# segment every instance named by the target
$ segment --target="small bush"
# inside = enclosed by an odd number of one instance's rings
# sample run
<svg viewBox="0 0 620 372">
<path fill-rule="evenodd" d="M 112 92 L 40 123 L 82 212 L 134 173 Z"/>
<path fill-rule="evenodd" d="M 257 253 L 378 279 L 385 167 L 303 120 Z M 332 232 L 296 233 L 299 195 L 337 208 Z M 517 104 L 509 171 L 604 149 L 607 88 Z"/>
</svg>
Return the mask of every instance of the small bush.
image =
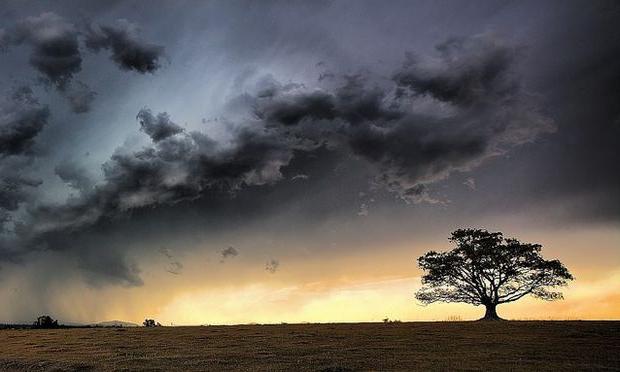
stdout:
<svg viewBox="0 0 620 372">
<path fill-rule="evenodd" d="M 33 327 L 36 328 L 40 328 L 44 329 L 55 328 L 59 327 L 58 323 L 59 322 L 48 315 L 42 315 L 44 316 L 39 316 L 36 321 L 33 322 Z"/>
<path fill-rule="evenodd" d="M 401 321 L 397 319 L 393 320 L 391 320 L 387 317 L 383 319 L 383 323 L 387 324 L 392 323 L 401 323 Z"/>
<path fill-rule="evenodd" d="M 153 319 L 145 319 L 143 323 L 143 326 L 146 327 L 161 327 L 162 325 L 158 322 L 157 322 Z"/>
</svg>

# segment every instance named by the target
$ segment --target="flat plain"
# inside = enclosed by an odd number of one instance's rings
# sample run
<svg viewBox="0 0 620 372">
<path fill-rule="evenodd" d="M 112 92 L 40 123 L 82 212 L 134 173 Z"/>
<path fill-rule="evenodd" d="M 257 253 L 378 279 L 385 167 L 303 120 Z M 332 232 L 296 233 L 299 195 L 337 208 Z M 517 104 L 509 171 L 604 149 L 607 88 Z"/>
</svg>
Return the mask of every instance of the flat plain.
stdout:
<svg viewBox="0 0 620 372">
<path fill-rule="evenodd" d="M 73 328 L 48 330 L 40 329 L 0 329 L 0 370 L 57 371 L 90 370 L 140 370 L 159 371 L 182 370 L 222 371 L 231 370 L 260 371 L 355 371 L 359 370 L 390 371 L 466 370 L 471 371 L 549 371 L 620 370 L 620 321 L 508 321 L 504 322 L 427 322 L 393 323 L 301 324 L 135 328 Z"/>
</svg>

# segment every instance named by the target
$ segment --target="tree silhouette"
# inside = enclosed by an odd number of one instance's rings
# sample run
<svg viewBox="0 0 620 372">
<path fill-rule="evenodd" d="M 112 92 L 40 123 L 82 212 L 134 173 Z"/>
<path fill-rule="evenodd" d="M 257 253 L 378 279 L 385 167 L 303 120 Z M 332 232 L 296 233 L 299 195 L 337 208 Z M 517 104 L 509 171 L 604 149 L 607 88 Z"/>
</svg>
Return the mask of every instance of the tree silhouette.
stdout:
<svg viewBox="0 0 620 372">
<path fill-rule="evenodd" d="M 38 317 L 36 321 L 33 322 L 33 327 L 36 328 L 56 328 L 60 325 L 58 325 L 58 321 L 47 315 L 43 315 Z"/>
<path fill-rule="evenodd" d="M 558 287 L 566 286 L 569 281 L 574 279 L 565 266 L 558 260 L 544 260 L 540 253 L 542 246 L 538 244 L 521 243 L 517 239 L 505 238 L 501 232 L 490 232 L 478 229 L 460 229 L 453 232 L 449 240 L 457 246 L 453 250 L 446 252 L 431 251 L 418 258 L 418 265 L 425 273 L 422 278 L 423 287 L 414 296 L 425 305 L 437 302 L 458 302 L 471 304 L 475 306 L 484 305 L 486 309 L 485 316 L 480 320 L 501 320 L 495 308 L 500 304 L 516 301 L 527 295 L 550 301 L 563 299 L 562 293 L 553 290 Z"/>
<path fill-rule="evenodd" d="M 158 322 L 157 322 L 153 319 L 148 319 L 148 318 L 143 321 L 143 326 L 146 327 L 161 327 L 162 325 Z"/>
</svg>

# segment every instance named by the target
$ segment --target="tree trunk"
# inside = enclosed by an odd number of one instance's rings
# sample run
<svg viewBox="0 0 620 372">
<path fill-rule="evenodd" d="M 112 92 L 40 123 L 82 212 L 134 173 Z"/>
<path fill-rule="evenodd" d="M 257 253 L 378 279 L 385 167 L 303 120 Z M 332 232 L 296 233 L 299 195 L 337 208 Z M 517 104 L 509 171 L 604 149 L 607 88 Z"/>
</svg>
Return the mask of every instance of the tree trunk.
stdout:
<svg viewBox="0 0 620 372">
<path fill-rule="evenodd" d="M 504 320 L 498 316 L 496 309 L 497 304 L 493 303 L 490 304 L 485 304 L 486 309 L 485 316 L 479 320 L 482 320 L 487 321 L 487 320 L 491 321 L 495 321 Z"/>
</svg>

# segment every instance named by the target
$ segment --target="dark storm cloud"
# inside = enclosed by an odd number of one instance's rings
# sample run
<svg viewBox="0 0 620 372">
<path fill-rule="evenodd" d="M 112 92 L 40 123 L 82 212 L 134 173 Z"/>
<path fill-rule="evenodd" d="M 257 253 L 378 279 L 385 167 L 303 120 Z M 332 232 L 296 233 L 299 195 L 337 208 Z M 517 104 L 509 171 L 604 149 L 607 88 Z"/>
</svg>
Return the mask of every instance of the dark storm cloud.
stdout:
<svg viewBox="0 0 620 372">
<path fill-rule="evenodd" d="M 239 256 L 237 255 L 239 254 L 238 250 L 231 246 L 229 246 L 229 247 L 221 249 L 220 252 L 221 258 L 220 262 L 222 262 L 223 263 L 227 258 Z"/>
<path fill-rule="evenodd" d="M 10 43 L 10 40 L 8 32 L 5 30 L 0 28 L 0 52 L 6 51 L 7 50 Z"/>
<path fill-rule="evenodd" d="M 342 76 L 340 85 L 332 89 L 309 89 L 300 84 L 281 84 L 269 78 L 255 96 L 247 96 L 246 103 L 253 106 L 254 120 L 230 130 L 230 141 L 216 141 L 201 132 L 186 132 L 165 113 L 155 115 L 147 109 L 140 110 L 137 117 L 142 130 L 151 138 L 152 144 L 139 151 L 120 147 L 103 166 L 103 182 L 93 188 L 81 178 L 82 172 L 67 166 L 57 168 L 58 175 L 75 188 L 82 191 L 79 196 L 70 198 L 65 205 L 40 205 L 29 209 L 28 221 L 20 225 L 17 232 L 24 251 L 41 249 L 62 250 L 80 250 L 68 235 L 84 233 L 106 221 L 121 218 L 141 209 L 175 205 L 204 198 L 213 191 L 233 194 L 249 186 L 272 184 L 282 179 L 281 169 L 289 164 L 295 155 L 325 146 L 354 154 L 376 167 L 376 185 L 394 193 L 407 202 L 442 202 L 432 196 L 431 184 L 446 178 L 453 172 L 470 170 L 488 158 L 506 152 L 512 147 L 536 139 L 539 135 L 553 130 L 552 122 L 540 113 L 536 104 L 520 85 L 514 69 L 517 50 L 486 35 L 440 44 L 433 64 L 409 61 L 396 73 L 392 81 L 377 80 L 371 75 Z M 129 285 L 139 283 L 130 263 L 119 259 L 112 275 L 122 275 L 119 280 Z M 95 242 L 88 250 L 88 257 L 105 248 L 108 256 L 114 251 Z M 276 271 L 279 263 L 275 260 L 266 267 L 271 273 Z M 462 86 L 462 91 L 454 91 L 454 84 Z M 84 268 L 91 261 L 83 260 Z"/>
<path fill-rule="evenodd" d="M 258 93 L 257 97 L 259 101 L 258 106 L 255 111 L 257 117 L 269 123 L 275 123 L 287 126 L 299 124 L 303 120 L 329 120 L 342 119 L 350 123 L 355 124 L 362 122 L 377 120 L 386 121 L 397 119 L 402 113 L 385 106 L 384 101 L 386 97 L 384 91 L 378 88 L 374 89 L 367 89 L 364 85 L 364 77 L 357 75 L 343 77 L 347 82 L 334 92 L 318 91 L 307 92 L 301 85 L 289 86 L 273 85 Z"/>
<path fill-rule="evenodd" d="M 281 139 L 266 131 L 243 128 L 235 131 L 233 140 L 226 144 L 219 144 L 200 132 L 178 133 L 153 142 L 152 146 L 133 152 L 120 148 L 103 167 L 104 182 L 92 189 L 80 170 L 68 165 L 59 166 L 55 171 L 66 182 L 82 191 L 79 196 L 71 197 L 64 205 L 39 205 L 29 209 L 29 220 L 18 227 L 16 247 L 21 245 L 23 253 L 33 250 L 73 251 L 82 249 L 89 252 L 99 249 L 106 250 L 106 256 L 115 251 L 89 240 L 90 246 L 78 247 L 79 240 L 66 238 L 70 235 L 87 231 L 92 227 L 106 220 L 121 218 L 135 210 L 149 207 L 170 206 L 185 201 L 198 199 L 211 190 L 221 190 L 232 194 L 247 185 L 263 185 L 278 181 L 281 177 L 280 168 L 289 162 L 292 156 L 291 150 Z M 109 275 L 123 274 L 120 280 L 130 285 L 137 283 L 129 264 L 121 271 L 120 261 L 114 261 L 118 269 Z M 86 268 L 92 260 L 84 260 L 81 265 Z M 95 272 L 100 273 L 103 268 L 97 266 Z M 160 118 L 168 116 L 163 113 Z"/>
<path fill-rule="evenodd" d="M 114 25 L 90 25 L 85 33 L 85 42 L 87 47 L 91 50 L 97 52 L 103 49 L 110 50 L 112 54 L 111 58 L 121 69 L 128 70 L 132 70 L 141 73 L 154 73 L 161 65 L 161 60 L 163 56 L 164 47 L 142 41 L 138 36 L 138 26 L 125 20 L 120 20 Z"/>
<path fill-rule="evenodd" d="M 33 95 L 32 89 L 27 86 L 22 86 L 17 88 L 7 97 L 0 101 L 0 158 L 5 156 L 14 155 L 18 155 L 30 152 L 33 145 L 35 137 L 39 134 L 46 124 L 50 115 L 48 107 L 40 105 L 38 101 Z"/>
<path fill-rule="evenodd" d="M 183 265 L 180 261 L 177 260 L 169 249 L 163 247 L 158 251 L 168 260 L 167 264 L 166 271 L 171 274 L 175 275 L 179 275 L 182 273 Z"/>
<path fill-rule="evenodd" d="M 438 100 L 460 106 L 466 106 L 482 104 L 486 103 L 496 105 L 506 98 L 514 96 L 515 91 L 519 89 L 518 82 L 510 73 L 518 51 L 516 48 L 502 44 L 487 37 L 474 37 L 472 38 L 454 38 L 436 46 L 439 56 L 439 63 L 426 62 L 417 60 L 416 56 L 409 54 L 408 59 L 402 71 L 395 74 L 394 79 L 400 87 L 405 87 L 415 94 L 428 95 Z"/>
<path fill-rule="evenodd" d="M 321 92 L 315 92 L 307 94 L 292 97 L 286 102 L 271 102 L 263 107 L 257 112 L 257 116 L 261 119 L 269 121 L 274 121 L 284 125 L 293 125 L 297 124 L 304 118 L 319 120 L 323 119 L 332 120 L 336 117 L 335 108 L 335 104 L 332 96 Z M 261 98 L 267 96 L 263 95 Z"/>
<path fill-rule="evenodd" d="M 104 182 L 91 192 L 73 200 L 65 206 L 38 209 L 32 213 L 35 220 L 44 221 L 51 229 L 80 228 L 84 225 L 90 225 L 105 217 L 111 218 L 120 215 L 133 209 L 161 205 L 171 205 L 184 201 L 199 198 L 205 192 L 213 188 L 234 191 L 245 185 L 259 185 L 277 181 L 281 176 L 279 170 L 280 166 L 287 163 L 291 156 L 290 151 L 277 139 L 266 134 L 245 129 L 240 131 L 232 144 L 222 148 L 204 134 L 196 132 L 175 136 L 156 142 L 151 146 L 135 152 L 126 152 L 121 148 L 103 166 Z"/>
<path fill-rule="evenodd" d="M 32 150 L 36 138 L 47 123 L 49 116 L 49 109 L 45 106 L 40 105 L 34 96 L 29 86 L 16 87 L 9 96 L 0 101 L 0 260 L 4 254 L 2 247 L 4 238 L 1 233 L 6 232 L 8 223 L 13 219 L 8 212 L 17 210 L 21 204 L 32 199 L 32 191 L 43 182 L 39 179 L 26 173 L 26 169 L 32 164 L 34 155 Z"/>
<path fill-rule="evenodd" d="M 66 89 L 65 94 L 66 99 L 67 99 L 72 111 L 79 114 L 89 112 L 94 101 L 96 97 L 97 93 L 89 88 L 87 85 L 79 81 L 75 81 L 70 84 L 70 87 Z"/>
<path fill-rule="evenodd" d="M 0 52 L 5 51 L 11 46 L 27 45 L 31 47 L 30 63 L 42 76 L 44 81 L 50 83 L 63 93 L 74 113 L 84 113 L 89 112 L 97 93 L 82 82 L 72 80 L 82 69 L 82 56 L 79 43 L 82 36 L 88 49 L 97 52 L 102 49 L 109 49 L 113 52 L 111 58 L 121 69 L 136 71 L 142 73 L 153 72 L 159 68 L 163 52 L 163 47 L 143 42 L 137 36 L 137 26 L 124 20 L 118 21 L 116 25 L 90 25 L 81 30 L 62 17 L 52 12 L 48 12 L 35 16 L 27 17 L 16 22 L 12 28 L 0 29 Z"/>
<path fill-rule="evenodd" d="M 32 164 L 33 160 L 33 156 L 25 156 L 11 155 L 0 159 L 0 262 L 5 261 L 10 261 L 14 262 L 19 261 L 24 252 L 21 239 L 16 241 L 12 235 L 15 226 L 13 222 L 17 222 L 11 212 L 17 211 L 21 205 L 30 203 L 35 200 L 34 191 L 42 184 L 41 180 L 25 172 Z"/>
<path fill-rule="evenodd" d="M 19 45 L 24 44 L 31 46 L 32 50 L 29 63 L 42 74 L 45 78 L 59 89 L 63 89 L 73 76 L 81 70 L 82 57 L 79 50 L 78 31 L 73 25 L 54 13 L 48 12 L 38 16 L 28 17 L 18 22 L 12 30 L 6 31 L 4 37 L 0 31 L 0 45 L 7 44 Z M 1 38 L 5 40 L 3 44 Z"/>
<path fill-rule="evenodd" d="M 160 113 L 156 116 L 153 115 L 151 111 L 147 109 L 143 109 L 138 113 L 137 118 L 139 121 L 141 126 L 141 130 L 147 134 L 155 143 L 169 137 L 183 132 L 183 128 L 171 121 L 169 115 L 166 113 Z"/>
<path fill-rule="evenodd" d="M 616 224 L 620 219 L 620 178 L 614 170 L 620 158 L 620 107 L 617 103 L 620 99 L 620 70 L 614 62 L 620 58 L 620 30 L 617 26 L 620 18 L 620 3 L 614 2 L 569 2 L 560 8 L 548 3 L 543 10 L 547 15 L 540 18 L 541 25 L 530 27 L 524 38 L 528 44 L 525 52 L 529 57 L 523 67 L 528 75 L 527 84 L 540 95 L 536 98 L 557 124 L 557 132 L 533 146 L 516 149 L 508 156 L 476 175 L 476 185 L 479 191 L 476 197 L 464 197 L 461 204 L 471 204 L 472 214 L 500 215 L 508 211 L 528 216 L 557 226 L 603 224 Z"/>
<path fill-rule="evenodd" d="M 333 91 L 302 89 L 272 89 L 268 95 L 257 95 L 255 113 L 270 126 L 282 127 L 285 132 L 302 139 L 320 141 L 329 138 L 339 144 L 345 144 L 356 154 L 379 167 L 378 183 L 397 194 L 406 201 L 438 201 L 429 196 L 428 185 L 446 178 L 453 172 L 470 170 L 488 158 L 506 152 L 511 147 L 535 140 L 539 135 L 555 130 L 552 121 L 542 114 L 533 97 L 521 88 L 514 68 L 517 61 L 517 48 L 505 44 L 488 36 L 483 35 L 470 38 L 453 39 L 437 46 L 438 56 L 418 62 L 409 59 L 402 69 L 394 74 L 393 84 L 386 86 L 371 86 L 363 76 L 346 76 L 342 85 Z"/>
<path fill-rule="evenodd" d="M 428 195 L 428 184 L 444 179 L 451 173 L 458 170 L 468 170 L 492 154 L 490 149 L 492 139 L 480 134 L 474 134 L 460 128 L 454 128 L 458 122 L 436 120 L 425 117 L 412 117 L 395 125 L 388 130 L 373 126 L 365 126 L 352 133 L 349 141 L 352 151 L 380 166 L 380 173 L 376 181 L 398 195 L 406 201 L 419 202 L 437 202 Z"/>
<path fill-rule="evenodd" d="M 10 213 L 6 210 L 0 208 L 0 235 L 7 233 L 6 229 L 6 225 L 11 221 L 11 217 Z M 0 256 L 2 254 L 1 250 L 0 252 Z"/>
<path fill-rule="evenodd" d="M 40 185 L 42 181 L 27 175 L 22 174 L 19 169 L 13 168 L 30 165 L 28 159 L 17 159 L 6 159 L 0 163 L 0 171 L 2 172 L 0 178 L 0 211 L 4 216 L 7 211 L 14 211 L 18 209 L 21 203 L 30 200 L 30 193 L 31 189 Z M 4 222 L 9 221 L 4 218 Z"/>
<path fill-rule="evenodd" d="M 94 286 L 99 286 L 111 284 L 116 284 L 126 286 L 139 286 L 143 285 L 143 281 L 140 276 L 141 271 L 135 262 L 128 260 L 124 255 L 122 251 L 116 250 L 109 252 L 103 252 L 96 250 L 83 249 L 81 252 L 73 252 L 78 258 L 78 266 L 84 270 L 86 282 Z"/>
<path fill-rule="evenodd" d="M 64 182 L 74 189 L 83 192 L 87 192 L 93 188 L 94 183 L 88 175 L 85 169 L 70 161 L 66 161 L 56 166 L 55 171 L 56 175 Z"/>
</svg>

